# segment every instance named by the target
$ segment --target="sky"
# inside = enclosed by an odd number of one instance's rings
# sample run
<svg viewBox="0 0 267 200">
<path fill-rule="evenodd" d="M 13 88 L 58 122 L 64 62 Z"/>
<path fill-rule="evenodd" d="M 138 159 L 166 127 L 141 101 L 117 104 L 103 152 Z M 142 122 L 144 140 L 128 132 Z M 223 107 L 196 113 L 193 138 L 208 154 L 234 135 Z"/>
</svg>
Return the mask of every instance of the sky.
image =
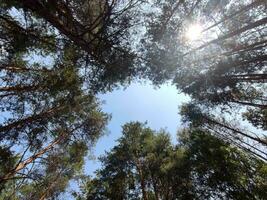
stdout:
<svg viewBox="0 0 267 200">
<path fill-rule="evenodd" d="M 175 142 L 177 130 L 182 127 L 180 120 L 179 111 L 178 107 L 183 103 L 189 101 L 189 97 L 182 94 L 178 94 L 176 87 L 169 84 L 163 84 L 160 88 L 156 88 L 147 82 L 145 83 L 133 83 L 125 89 L 118 89 L 112 92 L 98 96 L 102 100 L 106 102 L 102 107 L 105 112 L 112 114 L 112 118 L 108 125 L 108 134 L 100 138 L 93 151 L 93 154 L 96 158 L 112 148 L 116 144 L 116 140 L 121 136 L 122 128 L 121 126 L 128 122 L 133 121 L 147 122 L 147 125 L 154 130 L 158 130 L 161 128 L 165 128 L 170 134 L 173 142 Z M 93 160 L 87 160 L 85 168 L 85 172 L 90 175 L 94 175 L 95 170 L 100 167 L 100 163 L 95 159 Z"/>
</svg>

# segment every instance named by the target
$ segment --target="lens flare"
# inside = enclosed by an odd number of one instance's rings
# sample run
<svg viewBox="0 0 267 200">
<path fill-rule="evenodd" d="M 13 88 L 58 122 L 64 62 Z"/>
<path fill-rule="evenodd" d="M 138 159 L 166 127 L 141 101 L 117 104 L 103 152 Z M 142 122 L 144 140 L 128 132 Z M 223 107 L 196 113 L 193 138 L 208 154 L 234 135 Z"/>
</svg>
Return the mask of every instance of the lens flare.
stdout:
<svg viewBox="0 0 267 200">
<path fill-rule="evenodd" d="M 194 25 L 190 25 L 187 30 L 186 33 L 186 39 L 190 41 L 192 41 L 200 39 L 202 30 L 202 28 L 200 24 L 192 24 Z"/>
</svg>

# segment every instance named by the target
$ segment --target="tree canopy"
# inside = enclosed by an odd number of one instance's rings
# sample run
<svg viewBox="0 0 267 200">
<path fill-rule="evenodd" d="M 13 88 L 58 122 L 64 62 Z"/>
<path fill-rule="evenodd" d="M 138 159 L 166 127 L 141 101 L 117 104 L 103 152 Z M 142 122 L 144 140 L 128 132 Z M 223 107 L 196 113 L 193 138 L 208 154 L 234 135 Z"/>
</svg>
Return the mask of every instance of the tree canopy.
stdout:
<svg viewBox="0 0 267 200">
<path fill-rule="evenodd" d="M 100 159 L 102 163 L 102 167 L 98 170 L 95 178 L 89 178 L 83 187 L 84 197 L 81 193 L 76 199 L 85 199 L 89 200 L 100 199 L 183 199 L 264 199 L 266 195 L 266 163 L 259 159 L 255 159 L 245 152 L 217 138 L 210 133 L 200 129 L 186 130 L 179 132 L 179 142 L 176 146 L 171 143 L 169 135 L 163 130 L 158 132 L 149 128 L 144 124 L 137 122 L 132 122 L 124 125 L 122 136 L 114 148 Z"/>
<path fill-rule="evenodd" d="M 85 195 L 76 198 L 99 199 L 210 199 L 263 199 L 266 194 L 266 181 L 267 141 L 266 137 L 267 122 L 266 25 L 267 21 L 266 10 L 267 5 L 265 0 L 161 0 L 57 0 L 0 0 L 0 108 L 1 112 L 0 131 L 0 199 L 55 199 L 68 190 L 69 184 L 73 179 L 84 179 L 86 186 L 84 190 Z M 106 126 L 111 116 L 103 111 L 98 95 L 122 86 L 128 86 L 132 81 L 141 79 L 150 80 L 156 87 L 167 82 L 172 82 L 180 92 L 190 96 L 191 101 L 180 108 L 185 130 L 180 135 L 177 146 L 172 144 L 168 135 L 164 130 L 157 132 L 140 123 L 130 123 L 125 125 L 118 145 L 101 158 L 103 165 L 94 178 L 87 178 L 83 174 L 84 161 L 99 138 L 106 133 Z"/>
</svg>

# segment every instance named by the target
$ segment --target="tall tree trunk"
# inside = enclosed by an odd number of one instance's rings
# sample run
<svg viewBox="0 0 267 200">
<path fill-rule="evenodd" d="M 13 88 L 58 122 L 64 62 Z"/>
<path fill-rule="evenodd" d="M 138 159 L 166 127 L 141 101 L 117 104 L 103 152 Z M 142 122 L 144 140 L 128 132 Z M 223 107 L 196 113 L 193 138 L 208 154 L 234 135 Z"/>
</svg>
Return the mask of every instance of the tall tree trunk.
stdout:
<svg viewBox="0 0 267 200">
<path fill-rule="evenodd" d="M 44 119 L 44 117 L 46 121 L 47 119 L 47 118 L 52 116 L 54 114 L 58 112 L 64 108 L 64 106 L 57 106 L 59 107 L 52 108 L 42 112 L 38 114 L 33 115 L 28 117 L 11 123 L 3 126 L 0 126 L 0 133 L 8 131 L 14 128 L 22 127 L 27 124 L 29 124 L 35 121 Z"/>
<path fill-rule="evenodd" d="M 155 177 L 151 174 L 152 183 L 153 187 L 156 200 L 160 200 L 159 191 L 158 192 L 157 181 L 156 182 Z"/>
<path fill-rule="evenodd" d="M 50 150 L 56 145 L 62 141 L 66 136 L 67 135 L 61 135 L 52 142 L 47 146 L 41 150 L 37 153 L 31 156 L 25 160 L 21 162 L 12 170 L 8 173 L 2 177 L 0 177 L 0 183 L 2 183 L 12 178 L 21 170 L 25 168 L 30 164 L 34 162 L 37 158 L 39 158 Z"/>
<path fill-rule="evenodd" d="M 108 40 L 108 36 L 104 38 L 97 33 L 93 33 L 92 31 L 87 32 L 87 34 L 84 34 L 84 29 L 89 30 L 93 27 L 86 27 L 78 21 L 75 18 L 71 12 L 68 8 L 68 6 L 61 1 L 60 3 L 54 3 L 56 1 L 49 1 L 45 3 L 38 0 L 22 0 L 21 2 L 25 9 L 28 9 L 34 12 L 38 15 L 43 18 L 56 28 L 63 34 L 76 44 L 78 46 L 88 53 L 95 61 L 101 64 L 105 65 L 107 64 L 100 53 L 99 49 L 99 45 L 94 45 L 93 41 L 97 39 L 100 42 L 104 43 L 104 46 L 111 47 L 117 51 L 122 52 L 126 54 L 130 54 L 128 51 L 120 47 L 114 45 Z M 53 13 L 47 8 L 49 3 L 53 3 L 54 7 L 55 11 Z M 111 12 L 107 12 L 107 9 L 104 9 L 103 12 L 98 14 L 104 16 L 109 14 Z M 134 53 L 130 56 L 136 56 Z M 87 36 L 84 35 L 89 35 L 89 40 Z"/>
<path fill-rule="evenodd" d="M 213 130 L 218 137 L 224 140 L 233 144 L 239 148 L 250 153 L 256 157 L 258 157 L 267 162 L 267 154 L 261 150 L 242 140 L 238 138 L 239 141 L 246 145 L 246 146 L 243 145 L 239 143 L 234 139 L 232 139 L 233 135 L 229 134 L 231 133 L 226 133 L 231 137 L 229 137 L 222 135 L 219 131 L 215 130 L 210 126 L 208 126 L 208 130 L 209 129 Z M 263 156 L 264 154 L 265 156 L 265 157 Z M 246 147 L 247 146 L 249 147 Z"/>
<path fill-rule="evenodd" d="M 10 86 L 4 87 L 0 87 L 0 92 L 30 92 L 35 91 L 39 88 L 41 87 L 37 85 L 26 85 L 24 86 L 18 85 L 14 86 Z"/>
<path fill-rule="evenodd" d="M 146 186 L 143 173 L 142 167 L 140 162 L 138 158 L 136 158 L 135 161 L 136 167 L 140 177 L 140 181 L 141 187 L 142 192 L 143 200 L 148 200 L 148 198 L 146 190 Z"/>
<path fill-rule="evenodd" d="M 75 20 L 73 16 L 67 11 L 62 12 L 62 11 L 58 6 L 54 7 L 58 13 L 63 14 L 60 16 L 56 16 L 56 12 L 51 12 L 44 4 L 38 0 L 23 0 L 19 2 L 21 2 L 25 8 L 29 9 L 37 14 L 49 22 L 63 34 L 68 37 L 68 38 L 74 42 L 84 50 L 88 52 L 90 55 L 94 57 L 94 53 L 93 46 L 85 40 L 82 38 L 78 35 L 82 32 L 84 28 L 82 24 Z M 62 20 L 59 19 L 62 18 Z"/>
<path fill-rule="evenodd" d="M 244 45 L 240 45 L 237 47 L 229 51 L 223 52 L 218 54 L 203 56 L 200 58 L 189 62 L 193 63 L 191 64 L 196 64 L 202 61 L 207 61 L 211 59 L 218 58 L 224 56 L 231 56 L 235 54 L 237 54 L 241 52 L 245 52 L 257 49 L 262 49 L 267 46 L 267 40 L 261 40 L 263 41 L 256 42 L 250 45 L 246 44 Z"/>
<path fill-rule="evenodd" d="M 267 105 L 262 104 L 258 104 L 249 102 L 244 102 L 236 100 L 231 100 L 231 102 L 244 105 L 249 106 L 256 107 L 262 109 L 266 109 L 267 107 Z"/>
<path fill-rule="evenodd" d="M 247 11 L 252 8 L 255 7 L 259 6 L 260 5 L 266 1 L 263 0 L 256 0 L 250 4 L 243 7 L 237 11 L 230 15 L 226 16 L 221 20 L 210 26 L 202 31 L 203 32 L 204 32 L 214 27 L 215 27 L 220 24 L 230 19 L 231 19 L 237 15 L 243 12 Z"/>
<path fill-rule="evenodd" d="M 266 80 L 267 82 L 267 74 L 242 74 L 238 75 L 233 75 L 225 76 L 225 78 L 229 78 L 234 80 L 247 82 L 254 81 L 262 82 Z"/>
<path fill-rule="evenodd" d="M 245 133 L 240 131 L 241 130 L 237 130 L 225 124 L 219 122 L 215 120 L 210 118 L 211 117 L 203 116 L 204 120 L 209 123 L 220 126 L 221 127 L 225 128 L 233 132 L 241 135 L 245 137 L 255 141 L 263 145 L 267 146 L 267 142 L 263 140 L 259 139 L 261 138 L 254 137 Z"/>
<path fill-rule="evenodd" d="M 0 68 L 0 70 L 4 70 L 12 72 L 19 72 L 23 71 L 32 72 L 49 72 L 50 70 L 46 68 L 38 69 L 30 68 L 23 66 L 7 65 L 1 65 Z"/>
<path fill-rule="evenodd" d="M 54 180 L 50 182 L 49 187 L 44 191 L 39 199 L 40 200 L 45 200 L 49 194 L 49 193 L 53 187 L 54 187 L 57 182 L 57 180 L 60 176 L 63 170 L 60 170 L 56 176 L 55 178 L 54 176 Z"/>
<path fill-rule="evenodd" d="M 212 44 L 219 42 L 219 41 L 227 39 L 239 34 L 240 34 L 248 30 L 255 28 L 259 26 L 264 25 L 267 23 L 267 17 L 266 17 L 259 20 L 249 24 L 241 28 L 226 34 L 216 39 L 210 41 L 192 50 L 191 50 L 183 55 L 184 56 L 188 55 L 189 54 L 202 49 Z"/>
</svg>

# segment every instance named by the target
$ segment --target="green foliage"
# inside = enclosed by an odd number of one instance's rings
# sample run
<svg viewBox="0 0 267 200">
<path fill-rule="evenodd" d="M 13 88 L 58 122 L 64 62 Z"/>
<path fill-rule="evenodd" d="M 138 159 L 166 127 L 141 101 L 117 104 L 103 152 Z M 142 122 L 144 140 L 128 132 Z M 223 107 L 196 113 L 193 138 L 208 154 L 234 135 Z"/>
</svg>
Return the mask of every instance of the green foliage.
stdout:
<svg viewBox="0 0 267 200">
<path fill-rule="evenodd" d="M 69 181 L 79 174 L 81 172 L 84 162 L 84 158 L 87 153 L 88 148 L 84 142 L 74 142 L 66 148 L 66 144 L 62 144 L 64 148 L 59 147 L 50 151 L 45 159 L 41 160 L 42 164 L 42 168 L 36 169 L 32 176 L 32 180 L 25 181 L 22 187 L 12 192 L 12 188 L 9 188 L 4 192 L 10 195 L 9 198 L 28 199 L 39 199 L 46 198 L 44 199 L 56 198 L 65 191 L 68 185 Z"/>
<path fill-rule="evenodd" d="M 105 127 L 110 117 L 100 109 L 100 103 L 95 96 L 99 93 L 109 91 L 118 86 L 127 86 L 134 78 L 147 78 L 157 85 L 171 79 L 178 89 L 191 97 L 192 101 L 180 109 L 183 120 L 192 130 L 183 132 L 179 146 L 172 146 L 169 137 L 164 130 L 157 132 L 140 123 L 128 123 L 123 128 L 123 135 L 111 152 L 101 158 L 103 165 L 96 178 L 87 181 L 88 199 L 141 199 L 186 199 L 224 198 L 229 199 L 261 199 L 265 195 L 266 187 L 265 181 L 260 176 L 265 177 L 265 165 L 257 159 L 248 156 L 243 151 L 249 152 L 256 157 L 266 160 L 264 149 L 267 144 L 264 133 L 256 135 L 241 130 L 234 124 L 228 122 L 222 115 L 226 112 L 233 116 L 237 110 L 239 116 L 258 129 L 266 130 L 266 40 L 265 36 L 266 14 L 264 0 L 250 1 L 179 0 L 149 1 L 140 0 L 114 1 L 63 0 L 57 1 L 45 0 L 0 0 L 0 110 L 7 116 L 0 124 L 0 189 L 7 193 L 0 198 L 26 199 L 55 198 L 64 192 L 70 180 L 80 173 L 84 162 L 84 158 L 100 136 L 105 133 Z M 196 22 L 203 23 L 202 39 L 198 41 L 186 41 L 185 34 L 188 26 Z M 19 155 L 10 150 L 14 147 L 19 148 Z M 33 189 L 40 191 L 33 195 Z M 219 116 L 213 113 L 220 110 Z"/>
<path fill-rule="evenodd" d="M 9 169 L 11 165 L 12 167 L 14 164 L 16 159 L 15 158 L 13 155 L 13 153 L 9 148 L 2 146 L 0 149 L 0 158 L 1 166 L 0 164 L 1 168 L 0 169 L 1 175 L 5 174 L 8 169 Z"/>
<path fill-rule="evenodd" d="M 266 122 L 267 116 L 267 109 L 248 109 L 248 111 L 244 113 L 243 112 L 243 117 L 249 121 L 256 127 L 258 127 L 264 130 L 266 130 L 267 128 L 267 120 Z"/>
<path fill-rule="evenodd" d="M 226 111 L 231 115 L 238 113 L 240 118 L 243 113 L 245 119 L 254 126 L 261 129 L 265 129 L 266 115 L 264 115 L 267 106 L 266 99 L 266 54 L 265 50 L 266 44 L 264 33 L 266 23 L 266 19 L 264 6 L 264 1 L 240 1 L 236 2 L 228 1 L 179 1 L 166 0 L 162 1 L 152 1 L 153 8 L 157 9 L 157 12 L 151 12 L 146 20 L 148 24 L 147 30 L 143 44 L 148 69 L 156 73 L 151 72 L 149 77 L 156 82 L 163 80 L 164 75 L 173 81 L 179 91 L 189 94 L 192 99 L 192 104 L 201 104 L 201 108 L 217 110 L 221 109 L 223 115 Z M 188 28 L 196 23 L 202 27 L 200 38 L 193 41 L 188 40 L 185 36 Z"/>
<path fill-rule="evenodd" d="M 7 173 L 8 173 L 11 168 L 13 168 L 17 160 L 17 157 L 13 154 L 15 153 L 11 151 L 10 148 L 9 148 L 5 146 L 1 146 L 0 149 L 0 177 L 1 177 Z M 4 185 L 0 185 L 0 191 L 2 191 L 5 187 Z"/>
<path fill-rule="evenodd" d="M 267 195 L 262 192 L 266 186 L 265 174 L 261 172 L 261 169 L 266 167 L 266 163 L 252 157 L 248 154 L 215 137 L 200 130 L 193 130 L 190 134 L 189 138 L 181 141 L 188 149 L 186 152 L 189 165 L 196 176 L 195 183 L 198 191 L 204 199 L 215 198 L 244 199 L 263 199 Z"/>
<path fill-rule="evenodd" d="M 82 188 L 83 195 L 78 198 L 91 199 L 199 199 L 264 199 L 266 195 L 266 172 L 265 174 L 266 163 L 254 157 L 224 141 L 216 137 L 209 132 L 199 129 L 194 129 L 184 130 L 179 133 L 179 144 L 175 145 L 171 144 L 169 136 L 165 131 L 156 132 L 138 122 L 131 122 L 123 126 L 123 134 L 118 143 L 113 149 L 100 159 L 102 163 L 102 168 L 97 171 L 96 177 L 86 181 Z"/>
</svg>

